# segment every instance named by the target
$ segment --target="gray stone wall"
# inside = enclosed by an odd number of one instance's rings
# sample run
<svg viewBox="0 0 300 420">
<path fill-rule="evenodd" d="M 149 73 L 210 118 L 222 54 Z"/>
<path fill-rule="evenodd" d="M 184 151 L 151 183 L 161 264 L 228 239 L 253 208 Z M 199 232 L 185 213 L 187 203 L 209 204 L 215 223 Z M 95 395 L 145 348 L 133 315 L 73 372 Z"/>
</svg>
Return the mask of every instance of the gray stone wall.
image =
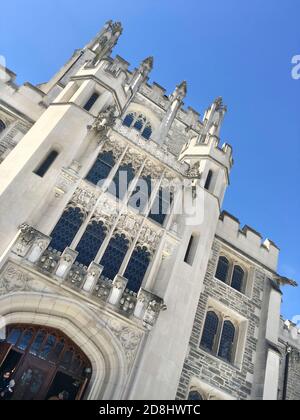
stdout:
<svg viewBox="0 0 300 420">
<path fill-rule="evenodd" d="M 177 399 L 182 400 L 187 399 L 190 385 L 191 379 L 196 377 L 207 384 L 229 395 L 234 398 L 242 400 L 250 399 L 253 383 L 254 367 L 256 354 L 258 330 L 260 325 L 260 318 L 265 278 L 265 274 L 258 267 L 254 270 L 253 291 L 251 298 L 245 296 L 219 281 L 214 278 L 220 252 L 222 246 L 219 241 L 215 241 L 210 259 L 204 284 L 204 290 L 201 295 L 197 311 L 190 341 L 190 347 L 183 368 L 177 395 Z M 200 348 L 201 335 L 205 320 L 207 304 L 209 298 L 217 300 L 227 307 L 248 320 L 248 326 L 245 349 L 242 365 L 240 369 L 206 352 Z"/>
</svg>

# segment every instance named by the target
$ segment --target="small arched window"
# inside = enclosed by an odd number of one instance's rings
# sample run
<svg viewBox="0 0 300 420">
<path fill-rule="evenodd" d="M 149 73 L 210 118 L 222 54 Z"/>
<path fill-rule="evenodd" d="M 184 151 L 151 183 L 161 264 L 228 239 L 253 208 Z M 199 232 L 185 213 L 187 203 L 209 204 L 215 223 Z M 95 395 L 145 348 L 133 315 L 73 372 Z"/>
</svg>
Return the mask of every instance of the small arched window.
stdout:
<svg viewBox="0 0 300 420">
<path fill-rule="evenodd" d="M 50 168 L 58 156 L 59 153 L 55 150 L 54 150 L 50 152 L 45 159 L 40 165 L 34 172 L 34 173 L 40 177 L 44 177 L 47 172 Z"/>
<path fill-rule="evenodd" d="M 208 173 L 204 188 L 207 190 L 210 190 L 211 185 L 213 177 L 213 172 L 211 169 Z"/>
<path fill-rule="evenodd" d="M 204 400 L 204 399 L 200 393 L 198 391 L 194 390 L 195 391 L 190 391 L 189 395 L 188 396 L 188 400 L 191 401 L 200 401 Z"/>
<path fill-rule="evenodd" d="M 63 252 L 66 248 L 71 246 L 71 244 L 82 224 L 84 216 L 80 208 L 75 208 L 68 208 L 63 214 L 50 236 L 52 236 L 51 247 L 58 251 Z"/>
<path fill-rule="evenodd" d="M 96 92 L 94 92 L 86 103 L 83 108 L 87 111 L 90 111 L 95 104 L 98 99 L 100 95 Z"/>
<path fill-rule="evenodd" d="M 135 293 L 138 293 L 142 285 L 144 278 L 149 266 L 150 262 L 150 254 L 147 249 L 148 248 L 142 247 L 138 247 L 133 253 L 130 260 L 128 265 L 124 276 L 128 281 L 127 288 Z"/>
<path fill-rule="evenodd" d="M 201 341 L 201 346 L 210 351 L 213 351 L 215 342 L 215 340 L 218 330 L 219 323 L 219 319 L 215 312 L 211 311 L 208 311 L 206 319 L 205 324 Z"/>
<path fill-rule="evenodd" d="M 127 253 L 129 246 L 129 242 L 125 235 L 120 235 L 118 234 L 112 238 L 104 254 L 100 264 L 104 267 L 103 274 L 106 277 L 113 280 L 119 272 L 120 268 Z"/>
<path fill-rule="evenodd" d="M 6 129 L 6 125 L 1 119 L 0 122 L 0 134 Z"/>
<path fill-rule="evenodd" d="M 225 360 L 229 362 L 232 362 L 233 349 L 236 331 L 234 325 L 229 321 L 225 321 L 223 327 L 220 343 L 218 356 Z"/>
<path fill-rule="evenodd" d="M 217 269 L 215 277 L 219 280 L 225 283 L 226 283 L 228 275 L 229 269 L 229 262 L 227 258 L 223 256 L 221 256 L 219 260 Z"/>
<path fill-rule="evenodd" d="M 239 266 L 235 266 L 234 269 L 232 278 L 231 287 L 240 292 L 242 292 L 244 288 L 244 281 L 245 273 L 243 269 Z"/>
<path fill-rule="evenodd" d="M 123 121 L 123 125 L 127 127 L 132 127 L 141 133 L 141 135 L 144 139 L 148 140 L 151 138 L 153 130 L 152 129 L 151 125 L 147 119 L 144 115 L 138 114 L 132 112 L 132 113 L 127 114 L 124 120 Z"/>
<path fill-rule="evenodd" d="M 76 250 L 79 254 L 77 258 L 78 262 L 88 267 L 95 258 L 106 236 L 106 229 L 102 222 L 92 221 L 88 226 L 79 243 Z"/>
<path fill-rule="evenodd" d="M 86 177 L 87 180 L 92 183 L 96 185 L 100 182 L 106 180 L 115 164 L 115 159 L 113 154 L 110 150 L 109 152 L 105 152 L 100 154 L 97 158 L 94 164 Z"/>
</svg>

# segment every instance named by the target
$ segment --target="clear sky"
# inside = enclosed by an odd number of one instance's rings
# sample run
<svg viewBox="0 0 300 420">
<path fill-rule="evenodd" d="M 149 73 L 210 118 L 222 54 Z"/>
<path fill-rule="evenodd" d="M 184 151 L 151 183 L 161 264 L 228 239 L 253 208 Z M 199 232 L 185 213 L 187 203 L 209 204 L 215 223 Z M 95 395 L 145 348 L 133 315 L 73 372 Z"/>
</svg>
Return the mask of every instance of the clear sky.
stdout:
<svg viewBox="0 0 300 420">
<path fill-rule="evenodd" d="M 280 273 L 300 281 L 299 245 L 300 231 L 299 215 L 300 211 L 299 186 L 300 154 L 300 81 L 291 78 L 292 56 L 300 54 L 300 35 L 299 28 L 300 0 L 253 0 L 249 1 L 233 0 L 86 0 L 82 1 L 66 0 L 11 0 L 1 4 L 0 27 L 0 54 L 6 57 L 8 67 L 18 74 L 18 82 L 29 81 L 34 84 L 47 81 L 53 74 L 70 56 L 74 49 L 83 47 L 109 19 L 122 20 L 124 32 L 114 53 L 121 55 L 135 67 L 141 60 L 150 55 L 155 56 L 155 68 L 150 78 L 166 88 L 169 94 L 181 80 L 187 80 L 189 91 L 186 103 L 201 112 L 218 96 L 222 96 L 229 109 L 222 132 L 222 138 L 234 146 L 235 165 L 225 203 L 225 209 L 240 218 L 242 224 L 248 224 L 279 245 L 282 251 L 279 268 Z M 289 318 L 300 313 L 300 290 L 287 287 L 284 291 L 283 315 Z"/>
</svg>

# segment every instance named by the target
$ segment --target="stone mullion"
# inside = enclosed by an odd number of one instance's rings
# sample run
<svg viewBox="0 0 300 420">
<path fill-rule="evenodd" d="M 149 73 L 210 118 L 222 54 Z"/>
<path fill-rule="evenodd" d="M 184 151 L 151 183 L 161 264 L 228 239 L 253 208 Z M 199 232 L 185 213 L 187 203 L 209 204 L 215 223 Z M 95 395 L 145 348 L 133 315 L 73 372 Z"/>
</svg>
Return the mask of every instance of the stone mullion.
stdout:
<svg viewBox="0 0 300 420">
<path fill-rule="evenodd" d="M 102 193 L 100 193 L 100 195 L 97 200 L 96 203 L 92 209 L 89 213 L 78 232 L 77 233 L 71 245 L 71 249 L 76 249 L 83 235 L 93 216 L 102 198 Z M 128 146 L 127 146 L 120 157 L 118 161 L 112 170 L 108 178 L 107 179 L 103 188 L 106 189 L 106 186 L 110 184 L 113 180 L 125 155 L 126 155 L 128 148 Z M 100 149 L 100 153 L 101 151 L 103 149 Z"/>
<path fill-rule="evenodd" d="M 154 202 L 157 194 L 162 183 L 165 175 L 165 171 L 163 171 L 163 173 L 160 179 L 155 187 L 148 204 L 146 209 L 144 213 L 144 217 L 139 230 L 127 253 L 121 266 L 119 274 L 123 276 L 125 272 L 129 262 L 138 242 L 141 233 L 143 228 L 146 223 L 148 214 L 151 209 Z"/>
<path fill-rule="evenodd" d="M 134 190 L 143 171 L 146 163 L 146 160 L 142 165 L 134 179 L 130 188 L 124 198 L 121 205 L 121 208 L 117 217 L 113 225 L 110 230 L 109 234 L 106 237 L 95 259 L 95 261 L 101 261 L 102 258 L 108 246 L 119 223 L 119 221 L 124 212 L 124 209 L 128 208 L 127 207 L 128 200 L 129 200 L 131 195 Z M 128 149 L 127 147 L 126 152 Z M 124 154 L 123 159 L 125 156 Z"/>
<path fill-rule="evenodd" d="M 150 268 L 147 275 L 146 274 L 145 283 L 147 289 L 150 290 L 153 288 L 155 277 L 156 279 L 156 274 L 159 268 L 159 261 L 161 260 L 164 248 L 166 242 L 167 234 L 168 231 L 172 222 L 172 217 L 169 217 L 164 233 L 160 241 L 157 249 L 151 262 Z M 182 196 L 182 192 L 180 190 L 177 194 L 173 204 L 172 207 L 170 216 L 177 207 L 179 200 Z"/>
</svg>

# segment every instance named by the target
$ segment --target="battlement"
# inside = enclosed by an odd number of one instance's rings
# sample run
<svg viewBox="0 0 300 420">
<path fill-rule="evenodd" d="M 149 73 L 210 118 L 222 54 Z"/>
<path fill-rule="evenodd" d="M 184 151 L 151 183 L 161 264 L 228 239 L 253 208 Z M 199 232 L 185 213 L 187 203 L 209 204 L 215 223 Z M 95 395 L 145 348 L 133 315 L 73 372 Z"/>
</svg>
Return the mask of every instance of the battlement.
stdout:
<svg viewBox="0 0 300 420">
<path fill-rule="evenodd" d="M 292 321 L 286 320 L 282 317 L 281 318 L 280 324 L 279 337 L 280 341 L 295 348 L 300 351 L 300 330 L 299 325 Z"/>
<path fill-rule="evenodd" d="M 206 141 L 202 143 L 199 142 L 199 137 L 194 137 L 183 149 L 181 153 L 180 159 L 186 159 L 190 158 L 210 156 L 223 165 L 229 170 L 231 169 L 234 163 L 233 156 L 233 150 L 231 146 L 226 143 L 220 146 L 220 140 L 216 137 L 212 136 Z"/>
<path fill-rule="evenodd" d="M 261 234 L 252 228 L 248 226 L 241 227 L 240 221 L 230 214 L 225 211 L 221 214 L 216 235 L 237 249 L 261 263 L 272 270 L 276 272 L 278 263 L 279 249 L 271 240 L 267 239 L 264 240 Z"/>
</svg>

